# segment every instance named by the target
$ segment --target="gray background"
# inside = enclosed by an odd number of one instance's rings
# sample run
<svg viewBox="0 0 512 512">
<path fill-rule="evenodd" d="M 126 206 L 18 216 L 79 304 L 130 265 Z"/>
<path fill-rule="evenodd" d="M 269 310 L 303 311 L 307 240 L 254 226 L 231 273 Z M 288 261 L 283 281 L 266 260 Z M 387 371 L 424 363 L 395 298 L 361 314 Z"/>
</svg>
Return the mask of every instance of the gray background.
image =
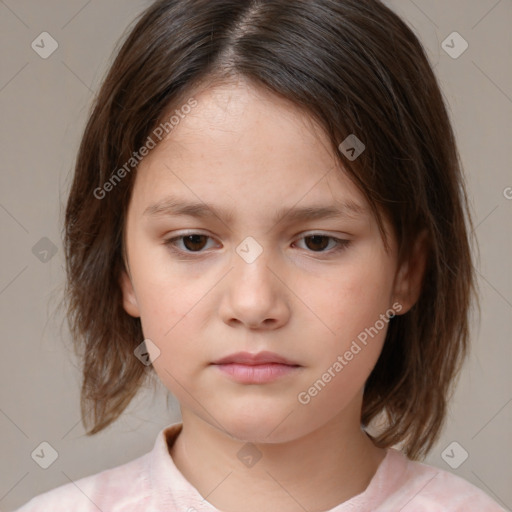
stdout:
<svg viewBox="0 0 512 512">
<path fill-rule="evenodd" d="M 79 374 L 62 314 L 56 311 L 64 283 L 63 255 L 60 235 L 71 170 L 91 101 L 106 70 L 116 41 L 148 2 L 140 0 L 40 0 L 0 0 L 1 74 L 0 79 L 1 139 L 0 232 L 1 236 L 0 301 L 3 341 L 0 362 L 0 432 L 2 443 L 0 462 L 0 510 L 12 510 L 35 495 L 74 480 L 129 461 L 152 449 L 157 433 L 167 424 L 180 420 L 178 407 L 171 397 L 167 410 L 167 393 L 161 384 L 156 394 L 144 388 L 117 423 L 92 438 L 85 436 L 79 413 Z M 474 321 L 472 354 L 464 370 L 451 405 L 447 428 L 425 462 L 461 476 L 483 489 L 505 507 L 512 511 L 511 458 L 512 379 L 510 370 L 511 354 L 512 275 L 510 268 L 512 249 L 511 225 L 512 215 L 511 131 L 512 117 L 511 49 L 512 0 L 394 0 L 387 3 L 411 25 L 425 45 L 448 101 L 466 174 L 481 253 L 476 265 L 482 294 L 482 317 L 480 327 Z M 58 459 L 47 469 L 40 468 L 30 456 L 43 440 L 48 442 L 58 451 Z M 470 44 L 467 50 L 455 60 L 444 51 L 442 42 L 455 30 Z M 58 42 L 58 49 L 46 59 L 41 58 L 30 45 L 45 30 Z M 458 444 L 446 459 L 455 465 L 466 450 L 470 456 L 456 469 L 449 466 L 440 454 L 455 440 Z M 51 246 L 44 236 L 55 246 L 56 254 L 41 252 Z"/>
</svg>

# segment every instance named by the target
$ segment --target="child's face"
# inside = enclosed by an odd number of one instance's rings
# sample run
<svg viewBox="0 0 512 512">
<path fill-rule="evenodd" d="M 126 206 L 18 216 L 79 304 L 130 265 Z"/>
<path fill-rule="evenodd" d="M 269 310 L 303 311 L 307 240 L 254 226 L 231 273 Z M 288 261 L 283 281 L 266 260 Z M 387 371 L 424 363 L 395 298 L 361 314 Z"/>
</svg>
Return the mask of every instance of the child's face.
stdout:
<svg viewBox="0 0 512 512">
<path fill-rule="evenodd" d="M 123 275 L 124 306 L 129 315 L 140 316 L 144 335 L 157 346 L 161 354 L 152 362 L 159 377 L 180 402 L 183 416 L 202 420 L 243 440 L 277 442 L 296 438 L 330 422 L 342 421 L 358 428 L 363 386 L 380 354 L 392 309 L 405 313 L 416 299 L 404 272 L 398 274 L 395 237 L 390 238 L 392 253 L 386 253 L 375 221 L 363 196 L 336 165 L 327 141 L 318 129 L 316 135 L 297 108 L 242 83 L 196 94 L 197 105 L 181 119 L 168 138 L 140 163 L 126 222 L 126 248 L 131 279 Z M 211 363 L 239 351 L 251 352 L 272 351 L 300 365 L 274 380 L 258 383 L 236 380 Z M 172 197 L 176 202 L 201 203 L 230 213 L 229 221 L 209 213 L 202 217 L 144 213 L 152 205 Z M 276 211 L 293 208 L 339 207 L 344 202 L 357 203 L 366 213 L 350 213 L 337 217 L 275 220 Z M 175 253 L 165 240 L 192 233 L 197 236 L 174 241 Z M 351 241 L 339 250 L 331 237 Z"/>
</svg>

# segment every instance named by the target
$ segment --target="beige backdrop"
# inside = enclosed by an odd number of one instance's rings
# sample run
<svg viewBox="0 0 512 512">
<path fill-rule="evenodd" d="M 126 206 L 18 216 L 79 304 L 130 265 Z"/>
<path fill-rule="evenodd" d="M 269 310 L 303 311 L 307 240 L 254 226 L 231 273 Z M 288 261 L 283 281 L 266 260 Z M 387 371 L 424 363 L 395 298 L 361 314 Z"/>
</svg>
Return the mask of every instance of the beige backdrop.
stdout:
<svg viewBox="0 0 512 512">
<path fill-rule="evenodd" d="M 0 430 L 2 445 L 0 460 L 0 510 L 12 510 L 39 493 L 130 460 L 151 450 L 158 430 L 180 418 L 178 405 L 171 400 L 168 413 L 163 385 L 156 396 L 144 389 L 119 421 L 93 438 L 85 436 L 79 413 L 79 375 L 70 349 L 68 329 L 51 316 L 61 295 L 64 275 L 60 234 L 71 169 L 90 103 L 108 63 L 115 43 L 133 18 L 149 3 L 142 0 L 0 0 L 1 64 L 0 68 L 1 150 L 0 222 L 1 235 L 0 298 L 2 329 L 2 356 L 0 360 Z M 511 0 L 394 0 L 388 3 L 409 22 L 425 45 L 448 100 L 466 172 L 482 257 L 477 265 L 483 305 L 481 326 L 473 325 L 473 350 L 457 388 L 444 434 L 426 462 L 464 477 L 487 492 L 505 507 L 512 511 L 511 457 L 512 380 L 511 376 L 512 258 L 512 175 L 511 171 L 512 77 L 510 65 L 512 13 Z M 58 452 L 58 459 L 47 469 L 42 469 L 30 456 L 44 440 Z"/>
</svg>

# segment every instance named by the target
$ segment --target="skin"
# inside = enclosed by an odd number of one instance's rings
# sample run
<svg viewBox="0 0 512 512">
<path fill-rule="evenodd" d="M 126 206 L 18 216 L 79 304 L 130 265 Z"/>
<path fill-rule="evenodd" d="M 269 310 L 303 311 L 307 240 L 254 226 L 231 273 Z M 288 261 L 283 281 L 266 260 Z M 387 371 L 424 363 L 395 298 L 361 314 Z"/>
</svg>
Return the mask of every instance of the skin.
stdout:
<svg viewBox="0 0 512 512">
<path fill-rule="evenodd" d="M 424 250 L 415 244 L 410 261 L 398 268 L 397 247 L 392 227 L 386 223 L 392 251 L 386 252 L 375 221 L 364 198 L 337 162 L 321 129 L 299 108 L 240 79 L 237 83 L 199 90 L 196 106 L 139 165 L 125 225 L 126 262 L 128 271 L 121 276 L 125 312 L 141 319 L 144 335 L 158 347 L 160 354 L 150 350 L 154 369 L 163 383 L 180 401 L 184 428 L 169 451 L 178 469 L 206 500 L 223 512 L 278 510 L 282 512 L 325 511 L 365 491 L 385 455 L 359 427 L 364 385 L 381 352 L 388 324 L 306 405 L 299 403 L 298 394 L 309 389 L 365 329 L 373 325 L 397 301 L 404 315 L 416 302 L 425 265 Z M 242 384 L 229 378 L 210 363 L 235 351 L 257 352 L 271 350 L 301 365 L 297 371 L 265 384 Z M 329 205 L 350 199 L 368 209 L 366 215 L 294 222 L 272 222 L 273 212 L 284 206 Z M 206 218 L 143 215 L 146 208 L 169 194 L 226 208 L 234 217 L 229 223 L 211 215 Z M 248 235 L 254 238 L 264 251 L 249 265 L 235 250 Z M 249 442 L 262 456 L 251 468 L 242 463 L 236 453 Z M 350 240 L 350 245 L 337 253 L 331 237 L 315 243 L 305 237 L 313 234 Z M 165 240 L 192 232 L 208 236 L 187 244 L 183 238 L 175 242 L 175 254 Z"/>
</svg>

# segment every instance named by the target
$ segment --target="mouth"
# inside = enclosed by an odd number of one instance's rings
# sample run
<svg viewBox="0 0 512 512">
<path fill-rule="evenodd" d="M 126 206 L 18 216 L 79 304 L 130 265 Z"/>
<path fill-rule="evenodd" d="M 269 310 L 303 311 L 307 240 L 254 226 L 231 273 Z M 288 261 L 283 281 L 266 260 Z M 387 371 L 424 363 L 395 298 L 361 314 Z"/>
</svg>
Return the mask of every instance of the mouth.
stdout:
<svg viewBox="0 0 512 512">
<path fill-rule="evenodd" d="M 230 378 L 240 383 L 247 384 L 261 384 L 273 381 L 296 372 L 302 366 L 292 361 L 275 353 L 267 352 L 261 352 L 257 354 L 253 354 L 246 352 L 239 352 L 220 359 L 211 364 L 216 367 L 224 374 Z"/>
<path fill-rule="evenodd" d="M 211 364 L 219 365 L 228 364 L 238 364 L 252 366 L 273 364 L 277 364 L 291 366 L 300 366 L 299 364 L 291 360 L 273 352 L 264 351 L 256 354 L 245 352 L 240 352 L 229 355 L 215 361 Z"/>
</svg>

